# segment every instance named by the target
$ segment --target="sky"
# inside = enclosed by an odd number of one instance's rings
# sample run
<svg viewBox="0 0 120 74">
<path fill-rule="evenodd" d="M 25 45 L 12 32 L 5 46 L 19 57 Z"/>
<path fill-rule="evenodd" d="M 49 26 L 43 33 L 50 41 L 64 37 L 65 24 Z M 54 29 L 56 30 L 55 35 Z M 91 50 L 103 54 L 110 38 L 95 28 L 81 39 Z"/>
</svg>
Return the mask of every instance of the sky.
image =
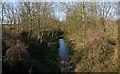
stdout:
<svg viewBox="0 0 120 74">
<path fill-rule="evenodd" d="M 19 2 L 23 1 L 27 1 L 28 3 L 28 1 L 41 2 L 81 2 L 85 1 L 90 2 L 98 2 L 102 1 L 107 2 L 116 2 L 120 1 L 120 0 L 1 0 L 2 2 L 5 1 L 10 2 L 17 1 L 21 1 Z"/>
</svg>

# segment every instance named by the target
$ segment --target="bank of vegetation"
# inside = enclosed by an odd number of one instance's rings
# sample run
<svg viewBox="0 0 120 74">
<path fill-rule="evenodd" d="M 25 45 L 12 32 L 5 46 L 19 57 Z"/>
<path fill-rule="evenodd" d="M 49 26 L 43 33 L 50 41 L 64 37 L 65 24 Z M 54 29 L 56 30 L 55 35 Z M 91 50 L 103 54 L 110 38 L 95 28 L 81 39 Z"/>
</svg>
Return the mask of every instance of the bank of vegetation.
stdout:
<svg viewBox="0 0 120 74">
<path fill-rule="evenodd" d="M 4 3 L 2 3 L 2 17 L 1 21 L 2 25 L 2 48 L 3 48 L 2 52 L 3 56 L 3 73 L 6 72 L 20 72 L 24 73 L 41 72 L 57 72 L 58 70 L 57 55 L 57 48 L 58 50 L 57 42 L 57 38 L 62 35 L 64 38 L 70 50 L 70 56 L 75 65 L 76 70 L 74 71 L 79 72 L 118 72 L 120 68 L 119 69 L 118 46 L 119 41 L 118 38 L 118 25 L 119 21 L 116 16 L 117 14 L 118 3 L 100 2 L 93 3 L 91 2 L 77 2 L 69 3 L 71 2 L 66 3 L 62 2 L 34 2 L 36 3 L 30 2 L 22 2 L 14 3 L 10 2 Z"/>
</svg>

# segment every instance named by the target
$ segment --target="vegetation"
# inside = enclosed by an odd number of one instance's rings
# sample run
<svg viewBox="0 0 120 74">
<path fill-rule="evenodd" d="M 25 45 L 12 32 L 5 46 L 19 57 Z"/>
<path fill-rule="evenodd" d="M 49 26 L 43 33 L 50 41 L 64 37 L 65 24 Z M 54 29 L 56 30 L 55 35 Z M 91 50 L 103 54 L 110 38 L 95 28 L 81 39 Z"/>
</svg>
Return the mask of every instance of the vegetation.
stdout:
<svg viewBox="0 0 120 74">
<path fill-rule="evenodd" d="M 61 35 L 63 36 L 70 50 L 70 56 L 76 67 L 76 72 L 118 72 L 120 71 L 118 54 L 118 25 L 119 19 L 118 21 L 115 17 L 117 14 L 117 7 L 118 3 L 100 2 L 75 2 L 71 3 L 57 2 L 18 2 L 14 3 L 10 2 L 5 2 L 3 3 L 2 4 L 2 11 L 1 15 L 2 19 L 1 19 L 3 35 L 2 37 L 3 57 L 3 73 L 8 72 L 21 72 L 27 74 L 25 73 L 40 72 L 56 72 L 58 71 L 57 54 L 57 48 L 58 50 L 57 42 L 57 38 Z"/>
</svg>

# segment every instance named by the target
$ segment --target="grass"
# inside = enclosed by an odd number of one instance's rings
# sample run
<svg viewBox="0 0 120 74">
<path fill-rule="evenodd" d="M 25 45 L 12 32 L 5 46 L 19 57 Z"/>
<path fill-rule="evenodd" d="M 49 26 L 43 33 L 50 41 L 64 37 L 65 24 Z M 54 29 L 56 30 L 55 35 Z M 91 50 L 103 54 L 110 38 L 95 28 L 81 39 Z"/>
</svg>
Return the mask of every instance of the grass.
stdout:
<svg viewBox="0 0 120 74">
<path fill-rule="evenodd" d="M 81 30 L 84 28 L 82 26 L 78 25 L 68 26 L 64 25 L 60 25 L 60 28 L 57 27 L 58 25 L 55 27 L 48 30 L 43 29 L 43 31 L 38 29 L 35 29 L 33 32 L 31 37 L 32 37 L 36 40 L 34 43 L 40 42 L 38 40 L 38 36 L 40 36 L 40 41 L 41 39 L 44 43 L 41 46 L 41 48 L 37 48 L 37 50 L 34 46 L 31 50 L 31 56 L 33 56 L 45 65 L 43 66 L 47 68 L 42 70 L 51 71 L 56 71 L 57 69 L 57 37 L 62 34 L 70 50 L 70 55 L 72 59 L 72 60 L 76 66 L 76 71 L 81 72 L 88 72 L 86 71 L 93 72 L 114 72 L 119 71 L 118 64 L 118 58 L 116 58 L 118 55 L 117 50 L 118 52 L 117 44 L 118 46 L 118 40 L 117 25 L 114 23 L 107 25 L 106 26 L 106 32 L 103 32 L 103 26 L 100 25 L 102 24 L 97 23 L 93 25 L 88 25 L 88 23 L 86 23 L 85 26 L 86 26 L 86 30 L 85 31 Z M 10 27 L 4 26 L 6 27 L 2 28 L 9 31 Z M 9 38 L 4 37 L 2 38 L 4 39 L 6 38 L 6 41 L 10 41 L 11 42 Z M 13 42 L 11 43 L 14 43 L 14 39 Z M 19 30 L 21 31 L 20 33 L 23 31 Z M 28 33 L 30 33 L 29 30 Z M 40 35 L 43 34 L 43 36 Z M 82 35 L 85 34 L 85 36 Z M 40 33 L 42 34 L 39 34 Z M 42 66 L 41 67 L 42 69 Z"/>
</svg>

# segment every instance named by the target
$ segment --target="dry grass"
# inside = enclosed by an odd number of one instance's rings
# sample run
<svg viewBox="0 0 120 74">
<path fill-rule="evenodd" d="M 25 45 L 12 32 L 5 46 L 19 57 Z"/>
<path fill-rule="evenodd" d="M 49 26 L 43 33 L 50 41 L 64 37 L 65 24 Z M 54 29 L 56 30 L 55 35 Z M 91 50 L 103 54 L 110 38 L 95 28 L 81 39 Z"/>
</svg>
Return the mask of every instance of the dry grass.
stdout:
<svg viewBox="0 0 120 74">
<path fill-rule="evenodd" d="M 74 62 L 75 64 L 76 62 L 76 71 L 79 72 L 85 72 L 83 71 L 88 72 L 115 72 L 119 70 L 118 65 L 118 36 L 117 29 L 118 31 L 117 27 L 118 28 L 116 23 L 114 22 L 110 23 L 112 24 L 109 23 L 109 25 L 105 25 L 108 27 L 106 32 L 104 32 L 100 29 L 98 29 L 98 25 L 96 28 L 91 27 L 87 27 L 89 28 L 84 32 L 85 33 L 85 37 L 83 38 L 79 35 L 83 33 L 77 34 L 78 33 L 80 32 L 75 33 L 71 34 L 69 34 L 68 38 L 73 41 L 71 42 L 74 43 L 76 47 L 72 50 L 76 50 L 72 56 L 72 58 Z"/>
</svg>

